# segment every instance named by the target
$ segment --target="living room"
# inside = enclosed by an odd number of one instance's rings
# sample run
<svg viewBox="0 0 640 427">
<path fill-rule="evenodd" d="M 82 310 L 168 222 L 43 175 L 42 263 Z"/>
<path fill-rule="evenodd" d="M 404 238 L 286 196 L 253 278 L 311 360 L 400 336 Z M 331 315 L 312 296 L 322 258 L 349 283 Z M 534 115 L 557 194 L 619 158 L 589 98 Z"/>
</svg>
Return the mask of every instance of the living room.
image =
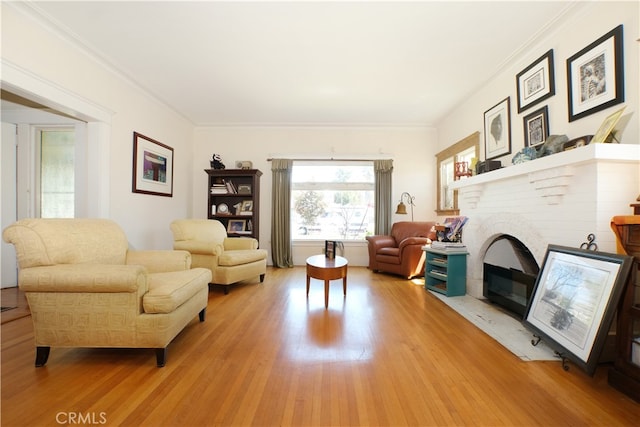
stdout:
<svg viewBox="0 0 640 427">
<path fill-rule="evenodd" d="M 270 206 L 269 158 L 276 154 L 293 154 L 335 157 L 391 154 L 394 161 L 393 200 L 406 190 L 416 198 L 415 220 L 435 220 L 436 198 L 435 154 L 463 138 L 483 128 L 483 113 L 510 95 L 515 110 L 515 76 L 549 49 L 554 49 L 556 76 L 556 95 L 548 99 L 550 134 L 567 135 L 570 139 L 595 133 L 602 122 L 614 109 L 610 108 L 572 122 L 567 121 L 565 60 L 618 25 L 624 25 L 624 70 L 626 115 L 632 115 L 622 136 L 624 144 L 638 144 L 638 118 L 634 111 L 638 101 L 638 55 L 637 42 L 638 24 L 633 2 L 577 2 L 555 29 L 545 29 L 537 38 L 499 67 L 491 81 L 481 83 L 477 90 L 436 124 L 425 126 L 386 126 L 382 125 L 354 126 L 196 126 L 146 94 L 58 36 L 52 38 L 50 30 L 30 19 L 27 11 L 9 6 L 3 7 L 3 88 L 24 96 L 42 86 L 39 96 L 59 105 L 61 111 L 81 111 L 81 117 L 89 121 L 88 136 L 98 143 L 89 145 L 88 170 L 102 172 L 87 174 L 86 181 L 91 190 L 82 196 L 77 216 L 110 217 L 124 228 L 133 246 L 141 248 L 167 248 L 172 244 L 167 225 L 174 219 L 184 217 L 203 217 L 206 213 L 206 168 L 213 153 L 221 154 L 228 166 L 239 160 L 249 160 L 264 173 L 261 206 Z M 175 150 L 175 177 L 172 198 L 151 197 L 131 192 L 131 168 L 132 134 L 136 131 L 169 145 Z M 521 114 L 512 115 L 512 153 L 499 158 L 504 166 L 509 166 L 514 155 L 524 147 Z M 260 241 L 267 249 L 270 245 L 270 209 L 262 209 Z M 68 54 L 67 66 L 51 67 L 58 60 L 54 53 Z M 366 263 L 365 246 L 354 257 L 362 265 Z M 129 206 L 125 211 L 116 206 Z M 91 75 L 90 83 L 83 78 Z"/>
<path fill-rule="evenodd" d="M 278 156 L 336 158 L 394 158 L 393 201 L 398 200 L 405 190 L 415 197 L 415 221 L 445 220 L 437 214 L 437 153 L 470 135 L 484 130 L 483 114 L 507 97 L 511 98 L 511 152 L 497 158 L 510 167 L 513 156 L 524 148 L 523 119 L 531 110 L 517 113 L 516 76 L 551 48 L 555 54 L 555 94 L 544 102 L 549 108 L 548 121 L 551 133 L 572 138 L 594 134 L 609 115 L 625 105 L 626 124 L 620 138 L 623 145 L 640 145 L 640 118 L 637 113 L 640 94 L 640 68 L 639 59 L 640 15 L 637 2 L 569 2 L 567 12 L 552 22 L 541 23 L 541 29 L 518 51 L 509 53 L 500 64 L 478 64 L 494 71 L 490 79 L 476 82 L 477 87 L 435 123 L 377 123 L 351 124 L 331 123 L 228 125 L 195 123 L 141 88 L 138 84 L 109 67 L 68 34 L 64 33 L 28 7 L 2 4 L 2 87 L 7 91 L 87 122 L 86 133 L 88 141 L 86 183 L 81 189 L 78 216 L 111 218 L 123 227 L 132 247 L 143 249 L 169 249 L 173 245 L 169 225 L 176 218 L 206 218 L 207 179 L 205 172 L 213 153 L 220 154 L 229 169 L 238 161 L 250 161 L 263 172 L 261 202 L 262 206 L 260 244 L 270 252 L 271 243 L 271 165 L 268 159 Z M 624 81 L 624 102 L 574 121 L 568 121 L 566 60 L 619 25 L 623 25 Z M 143 133 L 172 147 L 175 152 L 173 197 L 158 197 L 131 192 L 133 132 Z M 625 214 L 640 192 L 638 180 L 632 176 L 618 183 L 630 198 L 620 205 L 620 214 Z M 365 266 L 367 261 L 366 242 L 347 246 L 351 266 Z M 294 264 L 302 266 L 307 255 L 321 252 L 321 243 L 299 243 Z M 220 295 L 213 295 L 215 308 L 222 309 Z M 481 161 L 484 157 L 484 138 L 480 135 Z M 183 91 L 191 83 L 177 79 Z M 602 250 L 615 250 L 612 240 Z M 407 218 L 394 214 L 394 222 Z M 576 245 L 572 240 L 557 243 Z M 3 211 L 3 226 L 8 219 Z"/>
</svg>

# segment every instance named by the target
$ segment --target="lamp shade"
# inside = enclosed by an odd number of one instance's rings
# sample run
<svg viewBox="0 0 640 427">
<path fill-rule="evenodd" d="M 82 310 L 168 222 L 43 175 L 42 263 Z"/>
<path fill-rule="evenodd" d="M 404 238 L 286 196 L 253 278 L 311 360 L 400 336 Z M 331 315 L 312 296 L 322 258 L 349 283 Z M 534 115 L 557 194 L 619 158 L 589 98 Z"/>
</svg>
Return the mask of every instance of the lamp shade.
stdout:
<svg viewBox="0 0 640 427">
<path fill-rule="evenodd" d="M 396 214 L 407 214 L 406 205 L 402 202 L 400 202 L 397 206 Z"/>
</svg>

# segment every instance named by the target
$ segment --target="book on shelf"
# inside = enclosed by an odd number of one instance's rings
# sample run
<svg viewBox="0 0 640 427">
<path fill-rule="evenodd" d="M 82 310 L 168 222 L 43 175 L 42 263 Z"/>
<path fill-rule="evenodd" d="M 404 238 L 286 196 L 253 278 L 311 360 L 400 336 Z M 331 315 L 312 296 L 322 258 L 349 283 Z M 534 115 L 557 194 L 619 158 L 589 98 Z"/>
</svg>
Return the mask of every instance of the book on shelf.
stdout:
<svg viewBox="0 0 640 427">
<path fill-rule="evenodd" d="M 466 248 L 466 246 L 461 242 L 455 242 L 437 241 L 433 241 L 431 244 L 431 248 L 435 249 L 456 248 Z"/>
<path fill-rule="evenodd" d="M 461 242 L 445 242 L 435 241 L 431 243 L 431 249 L 438 250 L 443 252 L 452 253 L 463 253 L 467 252 L 467 247 Z"/>
<path fill-rule="evenodd" d="M 228 194 L 237 194 L 237 190 L 235 186 L 231 180 L 227 180 L 225 183 Z"/>
</svg>

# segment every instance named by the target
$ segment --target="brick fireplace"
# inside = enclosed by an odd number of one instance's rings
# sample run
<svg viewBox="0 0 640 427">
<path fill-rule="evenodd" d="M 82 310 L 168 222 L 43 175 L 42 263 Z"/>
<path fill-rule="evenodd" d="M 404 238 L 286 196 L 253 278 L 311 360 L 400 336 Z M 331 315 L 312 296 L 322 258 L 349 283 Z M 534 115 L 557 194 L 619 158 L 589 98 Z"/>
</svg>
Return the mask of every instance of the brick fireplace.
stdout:
<svg viewBox="0 0 640 427">
<path fill-rule="evenodd" d="M 458 190 L 458 202 L 461 214 L 469 218 L 463 232 L 463 240 L 469 251 L 467 262 L 467 294 L 477 298 L 483 298 L 483 260 L 488 248 L 495 239 L 503 235 L 511 236 L 523 243 L 541 267 L 548 244 L 579 247 L 589 233 L 595 234 L 599 251 L 616 252 L 615 238 L 609 226 L 612 216 L 631 213 L 630 204 L 640 195 L 640 145 L 628 144 L 594 144 L 586 146 L 453 182 L 453 188 Z"/>
</svg>

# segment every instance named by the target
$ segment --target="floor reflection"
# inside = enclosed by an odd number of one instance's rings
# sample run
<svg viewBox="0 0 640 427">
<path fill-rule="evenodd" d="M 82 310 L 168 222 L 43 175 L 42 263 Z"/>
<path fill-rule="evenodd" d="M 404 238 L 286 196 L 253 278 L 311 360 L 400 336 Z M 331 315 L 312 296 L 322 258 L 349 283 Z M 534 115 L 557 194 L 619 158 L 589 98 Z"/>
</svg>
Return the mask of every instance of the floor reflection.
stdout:
<svg viewBox="0 0 640 427">
<path fill-rule="evenodd" d="M 311 287 L 308 300 L 304 289 L 291 289 L 285 318 L 287 323 L 282 344 L 286 353 L 292 360 L 313 362 L 324 361 L 364 361 L 372 358 L 375 344 L 372 329 L 374 320 L 368 302 L 369 295 L 367 289 L 354 287 L 347 289 L 347 297 L 343 296 L 341 281 L 336 281 L 336 285 L 331 288 L 328 310 L 324 306 L 324 286 Z"/>
</svg>

